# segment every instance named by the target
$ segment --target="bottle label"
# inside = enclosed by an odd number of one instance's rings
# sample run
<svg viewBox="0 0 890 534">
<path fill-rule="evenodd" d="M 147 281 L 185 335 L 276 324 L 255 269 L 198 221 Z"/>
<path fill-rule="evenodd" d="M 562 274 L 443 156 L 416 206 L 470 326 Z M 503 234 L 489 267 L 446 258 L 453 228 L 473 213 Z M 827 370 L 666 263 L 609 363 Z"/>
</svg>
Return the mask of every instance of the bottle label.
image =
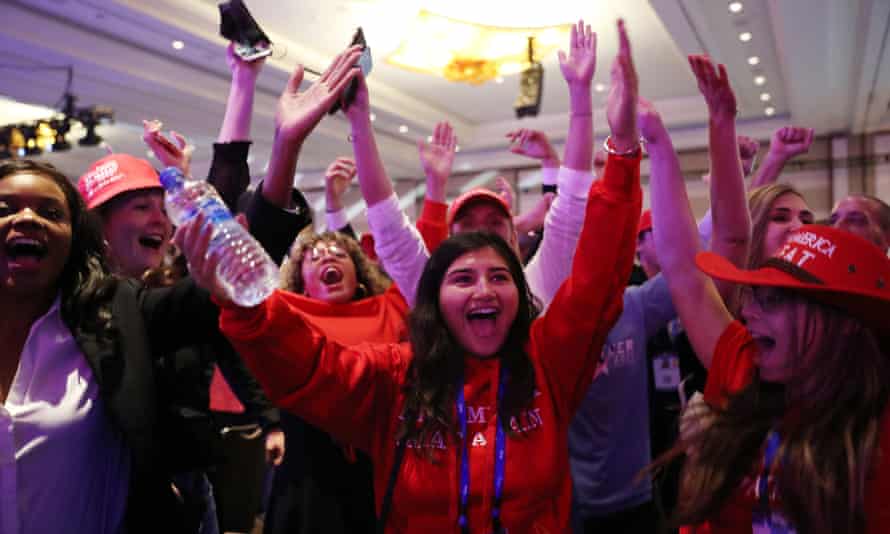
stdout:
<svg viewBox="0 0 890 534">
<path fill-rule="evenodd" d="M 208 224 L 215 224 L 224 222 L 233 218 L 232 215 L 226 206 L 217 198 L 210 197 L 201 200 L 198 207 L 198 210 L 203 213 L 206 219 Z"/>
</svg>

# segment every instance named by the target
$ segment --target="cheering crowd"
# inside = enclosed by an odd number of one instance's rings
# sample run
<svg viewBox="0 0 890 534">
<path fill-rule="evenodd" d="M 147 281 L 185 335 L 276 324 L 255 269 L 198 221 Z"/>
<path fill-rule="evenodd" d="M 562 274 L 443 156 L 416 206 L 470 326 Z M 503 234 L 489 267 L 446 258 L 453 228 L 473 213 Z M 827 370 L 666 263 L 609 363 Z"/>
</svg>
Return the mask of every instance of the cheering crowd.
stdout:
<svg viewBox="0 0 890 534">
<path fill-rule="evenodd" d="M 676 151 L 657 109 L 640 95 L 628 30 L 620 20 L 606 109 L 610 136 L 595 155 L 591 85 L 597 64 L 596 35 L 580 21 L 558 62 L 570 96 L 569 124 L 562 159 L 541 131 L 507 132 L 512 151 L 541 161 L 542 197 L 532 210 L 516 215 L 510 192 L 474 188 L 448 203 L 445 193 L 458 140 L 444 121 L 418 149 L 427 184 L 422 212 L 413 224 L 402 210 L 378 150 L 357 46 L 346 49 L 303 92 L 303 67 L 296 67 L 277 105 L 274 144 L 266 177 L 252 188 L 247 163 L 254 88 L 264 61 L 246 61 L 227 51 L 233 80 L 208 179 L 281 269 L 279 289 L 257 307 L 233 304 L 216 275 L 223 256 L 210 245 L 215 227 L 201 214 L 173 231 L 157 171 L 146 160 L 115 153 L 96 162 L 78 179 L 34 160 L 0 161 L 0 400 L 0 533 L 203 533 L 249 530 L 262 507 L 265 533 L 459 532 L 464 533 L 890 533 L 890 411 L 890 205 L 862 193 L 840 200 L 828 220 L 816 222 L 803 194 L 780 180 L 783 166 L 813 143 L 813 130 L 788 125 L 774 134 L 764 163 L 752 168 L 758 144 L 736 132 L 737 103 L 725 69 L 702 55 L 688 58 L 709 116 L 710 211 L 699 221 L 692 214 Z M 354 153 L 335 160 L 326 172 L 326 232 L 313 233 L 312 211 L 292 182 L 303 143 L 352 82 L 358 82 L 355 100 L 345 109 Z M 143 139 L 162 164 L 190 173 L 188 141 L 147 120 Z M 345 216 L 342 196 L 356 176 L 366 205 L 369 233 L 358 237 Z M 223 436 L 244 428 L 260 438 L 249 452 L 228 446 Z M 641 212 L 640 162 L 649 157 L 651 211 Z M 274 477 L 263 496 L 266 463 L 274 465 Z"/>
</svg>

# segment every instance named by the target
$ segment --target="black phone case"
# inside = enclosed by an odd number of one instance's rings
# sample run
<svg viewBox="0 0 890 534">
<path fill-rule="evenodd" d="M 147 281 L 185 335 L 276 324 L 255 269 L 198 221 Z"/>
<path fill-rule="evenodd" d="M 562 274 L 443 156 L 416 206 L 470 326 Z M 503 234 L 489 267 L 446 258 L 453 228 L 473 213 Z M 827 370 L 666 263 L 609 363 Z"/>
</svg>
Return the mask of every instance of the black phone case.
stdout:
<svg viewBox="0 0 890 534">
<path fill-rule="evenodd" d="M 220 26 L 220 34 L 225 38 L 231 41 L 253 46 L 260 42 L 272 43 L 252 16 L 242 0 L 231 0 L 218 5 L 221 19 Z"/>
<path fill-rule="evenodd" d="M 328 114 L 334 114 L 342 108 L 345 111 L 355 99 L 358 88 L 358 80 L 353 79 L 345 89 L 340 100 L 336 101 L 330 110 Z M 350 46 L 360 44 L 363 50 L 367 45 L 364 36 L 362 28 L 358 27 L 354 35 Z"/>
</svg>

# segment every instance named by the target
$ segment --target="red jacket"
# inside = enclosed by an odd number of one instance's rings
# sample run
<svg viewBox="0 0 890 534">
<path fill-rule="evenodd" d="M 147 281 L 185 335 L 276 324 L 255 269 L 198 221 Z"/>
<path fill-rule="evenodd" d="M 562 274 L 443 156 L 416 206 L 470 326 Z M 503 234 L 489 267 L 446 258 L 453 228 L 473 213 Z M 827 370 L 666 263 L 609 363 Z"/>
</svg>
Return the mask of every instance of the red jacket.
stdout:
<svg viewBox="0 0 890 534">
<path fill-rule="evenodd" d="M 568 531 L 571 490 L 567 446 L 567 429 L 594 376 L 604 339 L 621 312 L 623 291 L 633 262 L 636 226 L 640 213 L 639 158 L 610 157 L 603 178 L 593 184 L 570 278 L 562 285 L 546 314 L 534 321 L 527 349 L 535 368 L 538 391 L 529 410 L 512 423 L 525 429 L 525 436 L 507 439 L 506 472 L 502 509 L 503 526 L 510 532 L 561 533 Z M 378 510 L 394 458 L 395 435 L 404 401 L 403 386 L 412 349 L 406 344 L 344 346 L 327 339 L 322 331 L 305 320 L 279 291 L 259 306 L 251 309 L 225 308 L 220 325 L 275 402 L 342 440 L 369 452 L 373 459 Z M 440 449 L 436 464 L 417 454 L 410 442 L 401 467 L 388 524 L 389 532 L 457 532 L 460 444 L 447 435 L 423 445 Z M 494 468 L 495 412 L 499 358 L 484 360 L 469 357 L 464 359 L 468 416 L 470 480 L 469 523 L 471 532 L 490 532 Z"/>
<path fill-rule="evenodd" d="M 756 368 L 754 364 L 757 348 L 751 335 L 740 322 L 735 321 L 726 328 L 716 345 L 705 391 L 705 400 L 715 406 L 723 406 L 730 396 L 745 388 L 753 378 Z M 885 409 L 881 422 L 880 449 L 872 467 L 870 476 L 866 484 L 864 505 L 866 520 L 866 533 L 871 534 L 890 533 L 890 509 L 885 502 L 890 490 L 890 419 L 890 409 Z M 753 510 L 757 501 L 755 489 L 763 470 L 762 461 L 722 505 L 713 518 L 706 524 L 685 532 L 694 534 L 746 534 L 751 532 Z M 769 501 L 771 509 L 781 514 L 780 496 L 771 491 Z M 774 489 L 774 469 L 768 477 L 769 488 Z"/>
</svg>

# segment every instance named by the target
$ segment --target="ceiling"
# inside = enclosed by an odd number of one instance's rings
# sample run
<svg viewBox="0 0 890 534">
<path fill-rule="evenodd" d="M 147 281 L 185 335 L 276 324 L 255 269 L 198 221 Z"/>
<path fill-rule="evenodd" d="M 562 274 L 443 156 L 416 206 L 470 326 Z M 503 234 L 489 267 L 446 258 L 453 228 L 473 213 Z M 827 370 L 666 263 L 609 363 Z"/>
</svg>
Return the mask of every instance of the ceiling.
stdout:
<svg viewBox="0 0 890 534">
<path fill-rule="evenodd" d="M 251 171 L 257 177 L 263 174 L 272 142 L 275 102 L 296 62 L 319 71 L 348 42 L 356 26 L 362 25 L 375 57 L 369 84 L 378 140 L 389 175 L 401 180 L 420 177 L 416 141 L 428 135 L 437 121 L 447 119 L 455 126 L 461 148 L 455 168 L 463 172 L 528 163 L 506 151 L 505 132 L 518 127 L 541 128 L 561 145 L 567 128 L 568 98 L 555 56 L 545 59 L 545 84 L 541 115 L 532 119 L 515 120 L 512 104 L 519 89 L 516 76 L 478 86 L 457 84 L 387 65 L 383 56 L 398 45 L 400 30 L 420 7 L 442 14 L 499 26 L 522 26 L 566 23 L 583 16 L 598 34 L 598 63 L 595 81 L 607 85 L 609 66 L 616 50 L 615 18 L 624 17 L 630 32 L 643 96 L 653 101 L 662 114 L 679 148 L 702 147 L 706 142 L 706 110 L 684 56 L 704 52 L 726 65 L 740 103 L 740 132 L 763 139 L 788 121 L 816 128 L 818 133 L 875 131 L 890 126 L 890 53 L 886 53 L 890 2 L 883 0 L 743 0 L 743 11 L 731 14 L 726 0 L 623 0 L 619 2 L 550 0 L 542 11 L 540 0 L 337 0 L 313 1 L 247 0 L 252 13 L 276 44 L 276 52 L 264 68 L 258 84 L 252 133 Z M 65 89 L 65 72 L 44 67 L 74 66 L 73 90 L 82 105 L 108 105 L 116 110 L 116 123 L 98 129 L 114 151 L 145 154 L 139 125 L 144 118 L 157 118 L 188 137 L 196 146 L 194 167 L 197 174 L 206 173 L 212 143 L 220 126 L 229 83 L 224 40 L 218 36 L 218 14 L 215 0 L 0 0 L 4 21 L 0 28 L 0 96 L 0 125 L 18 120 L 21 113 L 46 113 L 42 108 L 25 112 L 11 101 L 53 107 Z M 302 187 L 312 189 L 321 185 L 320 174 L 333 157 L 350 154 L 346 122 L 340 117 L 327 117 L 302 149 L 297 178 Z M 70 175 L 78 175 L 106 150 L 97 146 L 49 156 Z M 607 126 L 601 110 L 606 92 L 594 92 L 596 134 L 605 135 Z M 764 87 L 753 84 L 756 74 L 767 77 Z M 753 39 L 743 44 L 737 36 L 750 31 Z M 747 62 L 753 54 L 761 59 L 755 68 Z M 185 43 L 180 51 L 170 45 L 175 39 Z M 761 101 L 762 91 L 771 94 L 768 104 Z M 768 105 L 776 111 L 771 118 L 763 112 Z"/>
</svg>

